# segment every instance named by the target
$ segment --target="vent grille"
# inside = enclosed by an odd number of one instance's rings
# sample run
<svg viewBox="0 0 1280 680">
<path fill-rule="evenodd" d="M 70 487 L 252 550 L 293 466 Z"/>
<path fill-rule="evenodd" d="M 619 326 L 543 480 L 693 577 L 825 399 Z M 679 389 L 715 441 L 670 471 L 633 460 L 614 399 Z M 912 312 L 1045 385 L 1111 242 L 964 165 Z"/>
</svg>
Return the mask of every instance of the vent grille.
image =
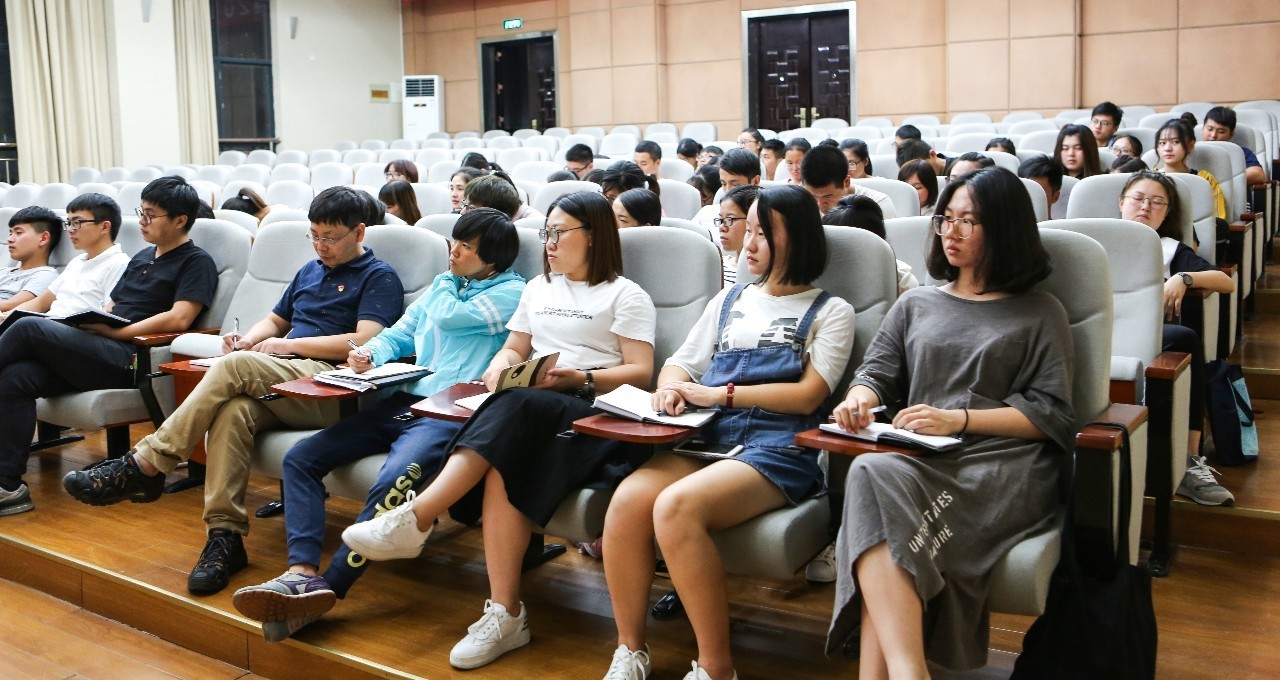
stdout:
<svg viewBox="0 0 1280 680">
<path fill-rule="evenodd" d="M 406 79 L 404 97 L 434 97 L 436 93 L 436 78 L 418 78 L 416 79 Z"/>
</svg>

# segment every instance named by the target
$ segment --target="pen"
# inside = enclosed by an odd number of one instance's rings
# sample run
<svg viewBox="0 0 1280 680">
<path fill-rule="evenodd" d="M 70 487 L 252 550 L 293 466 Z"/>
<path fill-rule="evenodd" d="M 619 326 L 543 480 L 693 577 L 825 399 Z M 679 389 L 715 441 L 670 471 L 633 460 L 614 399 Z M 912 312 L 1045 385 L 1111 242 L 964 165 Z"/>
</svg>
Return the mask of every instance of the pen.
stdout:
<svg viewBox="0 0 1280 680">
<path fill-rule="evenodd" d="M 232 351 L 238 351 L 240 348 L 236 346 L 240 340 L 240 321 L 238 317 L 234 318 L 233 334 L 233 344 Z"/>
<path fill-rule="evenodd" d="M 871 408 L 868 412 L 871 416 L 872 415 L 884 412 L 887 410 L 887 407 L 883 405 Z M 834 414 L 828 418 L 828 422 L 834 422 L 835 420 Z"/>
<path fill-rule="evenodd" d="M 371 353 L 367 350 L 362 348 L 352 340 L 348 339 L 347 343 L 355 353 L 365 358 L 366 361 L 371 361 Z"/>
</svg>

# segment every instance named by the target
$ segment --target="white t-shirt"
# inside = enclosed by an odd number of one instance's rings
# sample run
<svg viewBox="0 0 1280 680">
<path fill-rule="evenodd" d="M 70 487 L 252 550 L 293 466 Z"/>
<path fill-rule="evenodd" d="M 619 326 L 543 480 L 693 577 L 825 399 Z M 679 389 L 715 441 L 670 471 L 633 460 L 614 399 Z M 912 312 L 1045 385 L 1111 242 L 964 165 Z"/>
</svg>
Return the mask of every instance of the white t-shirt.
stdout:
<svg viewBox="0 0 1280 680">
<path fill-rule="evenodd" d="M 623 277 L 593 286 L 570 280 L 563 275 L 552 274 L 549 283 L 544 276 L 536 276 L 527 283 L 516 311 L 507 326 L 509 330 L 530 334 L 534 357 L 559 352 L 558 367 L 581 369 L 610 368 L 623 364 L 620 337 L 641 341 L 654 345 L 656 330 L 656 311 L 650 296 L 635 283 Z"/>
<path fill-rule="evenodd" d="M 123 252 L 119 244 L 115 244 L 91 260 L 84 252 L 69 262 L 62 273 L 48 288 L 56 297 L 49 311 L 52 316 L 64 316 L 87 309 L 103 309 L 108 301 L 110 294 L 129 263 L 130 257 Z"/>
<path fill-rule="evenodd" d="M 896 260 L 896 266 L 898 277 L 898 291 L 899 297 L 904 291 L 919 287 L 919 282 L 913 273 L 910 265 L 900 260 Z"/>
<path fill-rule="evenodd" d="M 803 316 L 822 291 L 816 288 L 802 293 L 779 297 L 767 295 L 753 283 L 743 290 L 734 305 L 721 342 L 725 349 L 755 348 L 791 343 Z M 850 358 L 854 331 L 854 310 L 846 300 L 833 296 L 819 310 L 810 328 L 806 344 L 806 363 L 811 362 L 833 392 L 836 388 Z M 727 287 L 712 299 L 680 348 L 666 363 L 681 367 L 695 380 L 700 380 L 709 368 L 717 340 L 716 331 L 722 307 L 728 292 Z"/>
<path fill-rule="evenodd" d="M 44 292 L 58 275 L 57 270 L 49 266 L 42 266 L 29 269 L 23 269 L 19 267 L 5 268 L 0 268 L 0 300 L 7 300 L 24 291 L 28 292 L 37 297 Z"/>
</svg>

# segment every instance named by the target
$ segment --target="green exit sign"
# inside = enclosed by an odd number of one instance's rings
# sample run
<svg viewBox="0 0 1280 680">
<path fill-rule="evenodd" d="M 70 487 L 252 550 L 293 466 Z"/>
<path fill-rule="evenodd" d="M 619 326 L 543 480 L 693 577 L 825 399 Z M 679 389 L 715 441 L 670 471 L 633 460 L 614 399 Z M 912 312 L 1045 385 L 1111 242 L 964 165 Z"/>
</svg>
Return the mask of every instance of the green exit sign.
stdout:
<svg viewBox="0 0 1280 680">
<path fill-rule="evenodd" d="M 503 20 L 503 26 L 504 30 L 513 30 L 522 28 L 523 24 L 523 19 L 519 18 L 512 19 Z"/>
</svg>

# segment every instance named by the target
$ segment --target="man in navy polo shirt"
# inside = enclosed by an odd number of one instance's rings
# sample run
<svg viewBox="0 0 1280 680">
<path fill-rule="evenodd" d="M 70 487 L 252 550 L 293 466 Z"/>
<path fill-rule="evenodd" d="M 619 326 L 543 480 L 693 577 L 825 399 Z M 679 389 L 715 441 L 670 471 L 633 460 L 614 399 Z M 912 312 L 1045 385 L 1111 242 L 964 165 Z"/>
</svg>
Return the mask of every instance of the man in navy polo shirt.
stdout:
<svg viewBox="0 0 1280 680">
<path fill-rule="evenodd" d="M 121 501 L 152 502 L 161 496 L 165 475 L 190 456 L 193 447 L 208 435 L 204 517 L 207 527 L 207 543 L 187 582 L 192 593 L 213 593 L 225 588 L 231 575 L 248 564 L 242 537 L 250 529 L 244 503 L 255 433 L 281 424 L 291 428 L 323 428 L 338 421 L 336 402 L 289 399 L 262 401 L 273 385 L 331 370 L 349 355 L 349 340 L 361 345 L 397 320 L 403 310 L 403 286 L 395 270 L 361 246 L 372 201 L 361 191 L 339 185 L 320 193 L 309 207 L 310 239 L 318 258 L 300 268 L 273 311 L 242 335 L 228 334 L 221 339 L 225 356 L 215 363 L 186 401 L 152 434 L 140 440 L 130 454 L 82 472 L 68 473 L 63 485 L 72 496 L 91 505 L 110 505 Z"/>
</svg>

